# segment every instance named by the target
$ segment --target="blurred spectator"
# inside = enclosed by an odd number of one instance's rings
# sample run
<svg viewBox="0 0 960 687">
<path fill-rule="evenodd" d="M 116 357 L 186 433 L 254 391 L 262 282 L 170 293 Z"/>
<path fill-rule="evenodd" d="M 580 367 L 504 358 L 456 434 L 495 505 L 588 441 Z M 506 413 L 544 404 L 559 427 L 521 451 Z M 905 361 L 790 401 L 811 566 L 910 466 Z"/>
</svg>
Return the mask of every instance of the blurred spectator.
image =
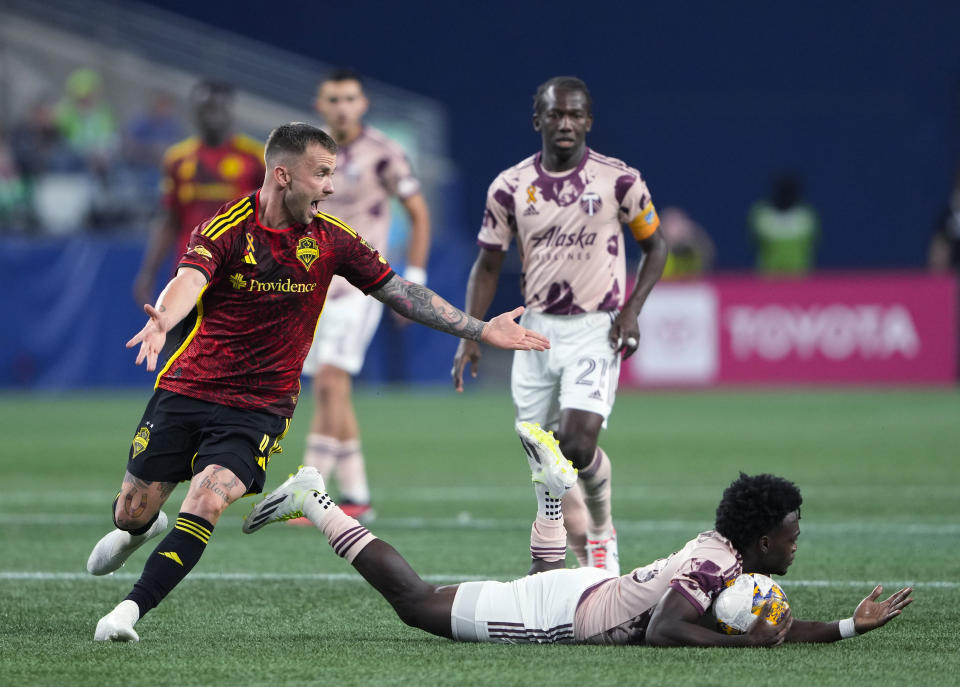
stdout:
<svg viewBox="0 0 960 687">
<path fill-rule="evenodd" d="M 694 278 L 712 270 L 715 257 L 715 245 L 703 228 L 691 219 L 684 210 L 674 207 L 669 207 L 660 212 L 661 228 L 667 241 L 669 252 L 663 275 L 663 279 L 677 279 Z"/>
<path fill-rule="evenodd" d="M 13 153 L 2 130 L 0 130 L 0 233 L 8 233 L 12 231 L 21 231 L 26 227 L 27 211 L 27 199 L 26 186 L 17 167 Z"/>
<path fill-rule="evenodd" d="M 115 119 L 110 107 L 102 97 L 102 79 L 98 72 L 88 68 L 82 68 L 71 73 L 67 80 L 65 96 L 57 103 L 55 110 L 55 122 L 70 147 L 87 160 L 94 169 L 103 170 L 116 151 L 116 130 Z"/>
<path fill-rule="evenodd" d="M 161 166 L 164 153 L 172 145 L 184 137 L 184 128 L 176 112 L 175 101 L 170 92 L 158 91 L 152 94 L 146 109 L 134 115 L 127 124 L 124 140 L 124 156 L 128 178 L 135 187 L 138 200 L 135 206 L 138 212 L 131 219 L 135 225 L 144 226 L 154 214 L 161 198 Z"/>
<path fill-rule="evenodd" d="M 220 82 L 202 81 L 195 86 L 190 96 L 193 118 L 198 134 L 172 146 L 163 157 L 163 214 L 152 228 L 144 258 L 133 285 L 133 297 L 138 304 L 152 303 L 158 274 L 164 263 L 172 256 L 176 258 L 185 250 L 190 234 L 196 226 L 215 215 L 222 205 L 260 187 L 264 179 L 263 145 L 254 139 L 233 131 L 234 92 L 231 86 Z"/>
<path fill-rule="evenodd" d="M 164 153 L 169 146 L 182 139 L 184 135 L 184 128 L 176 114 L 174 98 L 169 92 L 159 91 L 152 94 L 147 109 L 133 116 L 129 122 L 126 130 L 125 151 L 129 163 L 138 167 L 142 166 L 154 169 L 159 169 Z"/>
<path fill-rule="evenodd" d="M 931 270 L 937 272 L 946 272 L 950 270 L 960 272 L 960 176 L 958 176 L 947 207 L 940 218 L 929 246 L 929 265 Z"/>
<path fill-rule="evenodd" d="M 811 271 L 814 266 L 815 248 L 819 238 L 819 218 L 814 208 L 804 200 L 801 180 L 793 173 L 783 173 L 773 180 L 769 198 L 757 201 L 750 209 L 748 217 L 748 226 L 756 251 L 756 267 L 759 273 L 770 275 L 800 275 Z"/>
<path fill-rule="evenodd" d="M 29 110 L 26 119 L 14 128 L 11 141 L 13 153 L 18 169 L 29 183 L 46 173 L 66 173 L 83 171 L 85 166 L 82 158 L 69 148 L 56 123 L 52 106 L 45 100 L 37 100 Z"/>
<path fill-rule="evenodd" d="M 18 168 L 25 181 L 30 202 L 30 215 L 39 230 L 51 233 L 67 233 L 79 229 L 87 220 L 92 203 L 93 188 L 83 158 L 69 146 L 56 122 L 53 109 L 47 101 L 42 100 L 35 103 L 28 113 L 27 118 L 14 129 L 12 140 L 12 151 Z"/>
</svg>

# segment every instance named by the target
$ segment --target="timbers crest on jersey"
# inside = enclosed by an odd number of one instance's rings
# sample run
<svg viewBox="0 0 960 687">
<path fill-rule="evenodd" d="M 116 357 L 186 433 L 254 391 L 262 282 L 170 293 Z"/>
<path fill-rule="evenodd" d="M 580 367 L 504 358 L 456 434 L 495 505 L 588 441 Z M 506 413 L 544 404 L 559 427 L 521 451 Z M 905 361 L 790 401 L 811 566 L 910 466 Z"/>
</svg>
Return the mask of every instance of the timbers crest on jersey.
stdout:
<svg viewBox="0 0 960 687">
<path fill-rule="evenodd" d="M 299 239 L 296 251 L 296 257 L 304 266 L 309 271 L 310 267 L 319 258 L 319 250 L 317 240 L 311 237 L 304 237 Z"/>
</svg>

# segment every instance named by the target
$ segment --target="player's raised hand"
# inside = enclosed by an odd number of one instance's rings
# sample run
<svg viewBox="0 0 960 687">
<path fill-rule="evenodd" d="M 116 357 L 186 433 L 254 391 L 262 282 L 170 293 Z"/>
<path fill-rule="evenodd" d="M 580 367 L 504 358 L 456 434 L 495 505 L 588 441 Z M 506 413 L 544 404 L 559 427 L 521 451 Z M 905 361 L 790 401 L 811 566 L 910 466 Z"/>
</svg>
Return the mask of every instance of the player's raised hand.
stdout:
<svg viewBox="0 0 960 687">
<path fill-rule="evenodd" d="M 529 350 L 542 351 L 550 348 L 549 339 L 540 333 L 526 329 L 514 321 L 524 313 L 524 306 L 520 306 L 512 311 L 496 316 L 486 323 L 481 333 L 481 341 L 499 348 L 517 350 Z"/>
<path fill-rule="evenodd" d="M 788 609 L 778 623 L 774 624 L 763 619 L 772 611 L 774 600 L 771 598 L 766 601 L 760 609 L 758 618 L 745 634 L 751 646 L 757 646 L 774 647 L 783 644 L 793 623 L 792 610 Z"/>
<path fill-rule="evenodd" d="M 482 354 L 479 344 L 474 341 L 461 338 L 455 355 L 453 367 L 451 373 L 456 391 L 463 392 L 463 375 L 468 363 L 470 366 L 470 373 L 472 378 L 476 378 L 479 370 L 479 362 Z"/>
<path fill-rule="evenodd" d="M 909 587 L 901 589 L 882 602 L 877 601 L 883 589 L 881 585 L 877 585 L 871 594 L 861 601 L 853 615 L 855 629 L 858 635 L 881 627 L 901 613 L 903 609 L 913 601 L 911 594 L 913 589 Z"/>
<path fill-rule="evenodd" d="M 144 304 L 144 311 L 150 318 L 145 326 L 125 344 L 127 348 L 131 348 L 140 343 L 140 349 L 134 364 L 139 365 L 146 359 L 146 370 L 151 372 L 155 371 L 159 354 L 164 346 L 166 334 L 163 321 L 163 314 L 150 304 Z"/>
</svg>

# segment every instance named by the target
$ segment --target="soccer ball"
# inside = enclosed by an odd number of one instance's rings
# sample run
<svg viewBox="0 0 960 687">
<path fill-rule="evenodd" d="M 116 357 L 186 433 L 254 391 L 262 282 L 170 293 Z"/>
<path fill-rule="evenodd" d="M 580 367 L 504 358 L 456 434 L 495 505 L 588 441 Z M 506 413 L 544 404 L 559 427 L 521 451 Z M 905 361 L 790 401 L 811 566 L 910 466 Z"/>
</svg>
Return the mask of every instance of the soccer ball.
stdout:
<svg viewBox="0 0 960 687">
<path fill-rule="evenodd" d="M 728 634 L 741 634 L 747 632 L 760 615 L 761 608 L 768 599 L 774 600 L 764 619 L 775 624 L 783 618 L 789 609 L 789 602 L 782 588 L 769 577 L 758 573 L 745 573 L 726 583 L 727 587 L 719 593 L 713 604 L 713 610 L 719 631 Z"/>
</svg>

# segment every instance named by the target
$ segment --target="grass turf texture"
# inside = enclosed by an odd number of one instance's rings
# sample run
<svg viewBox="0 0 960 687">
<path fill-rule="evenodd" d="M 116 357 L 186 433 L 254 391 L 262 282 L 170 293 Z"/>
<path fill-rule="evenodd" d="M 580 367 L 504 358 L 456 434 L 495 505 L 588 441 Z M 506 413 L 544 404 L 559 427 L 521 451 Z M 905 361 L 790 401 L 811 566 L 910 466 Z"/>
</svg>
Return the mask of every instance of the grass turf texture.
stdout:
<svg viewBox="0 0 960 687">
<path fill-rule="evenodd" d="M 948 684 L 957 681 L 960 482 L 958 464 L 960 393 L 948 391 L 623 393 L 601 442 L 615 462 L 614 510 L 624 568 L 665 556 L 711 522 L 719 495 L 738 470 L 775 472 L 797 481 L 805 496 L 799 554 L 787 577 L 779 578 L 799 619 L 840 619 L 879 581 L 892 593 L 897 582 L 916 581 L 916 602 L 888 627 L 867 636 L 824 646 L 786 646 L 774 650 L 658 649 L 640 647 L 459 645 L 403 626 L 384 601 L 310 529 L 274 525 L 252 536 L 240 534 L 240 519 L 252 502 L 247 498 L 227 510 L 193 574 L 138 625 L 140 644 L 93 643 L 94 623 L 129 591 L 155 541 L 136 553 L 126 567 L 110 579 L 85 576 L 84 564 L 91 547 L 110 527 L 109 506 L 122 477 L 126 451 L 146 401 L 146 395 L 0 396 L 4 427 L 0 508 L 0 684 L 96 685 L 513 684 Z M 510 579 L 526 572 L 529 525 L 535 508 L 526 462 L 512 430 L 511 404 L 505 392 L 455 395 L 446 393 L 364 392 L 357 399 L 378 519 L 372 530 L 395 545 L 422 574 L 442 583 L 468 577 Z M 301 461 L 310 408 L 305 398 L 290 435 L 268 470 L 267 489 L 277 486 Z M 181 485 L 165 509 L 173 517 L 186 489 Z"/>
</svg>

